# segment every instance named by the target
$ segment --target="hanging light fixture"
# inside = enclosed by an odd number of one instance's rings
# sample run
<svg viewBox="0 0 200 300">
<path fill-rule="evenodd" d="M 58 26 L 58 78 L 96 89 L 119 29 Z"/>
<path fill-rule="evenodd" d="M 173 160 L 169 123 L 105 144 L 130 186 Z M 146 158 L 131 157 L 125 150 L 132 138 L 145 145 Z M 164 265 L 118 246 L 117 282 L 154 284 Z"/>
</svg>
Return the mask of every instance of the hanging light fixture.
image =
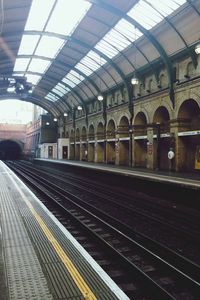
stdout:
<svg viewBox="0 0 200 300">
<path fill-rule="evenodd" d="M 197 55 L 200 54 L 200 40 L 195 47 L 195 52 Z"/>
<path fill-rule="evenodd" d="M 134 76 L 131 80 L 131 84 L 133 85 L 137 85 L 139 82 L 138 78 Z"/>
<path fill-rule="evenodd" d="M 68 113 L 65 112 L 64 115 L 64 117 L 68 116 Z"/>
<path fill-rule="evenodd" d="M 139 83 L 139 81 L 135 73 L 133 77 L 131 80 L 131 84 L 134 85 L 138 85 Z M 137 66 L 137 62 L 136 51 L 136 47 L 135 45 L 134 60 L 134 66 L 136 72 Z M 137 38 L 136 35 L 136 26 L 134 27 L 135 33 L 134 31 L 135 35 L 134 42 L 135 42 Z"/>
<path fill-rule="evenodd" d="M 103 101 L 104 98 L 102 94 L 101 93 L 99 94 L 98 95 L 97 97 L 98 101 Z M 99 89 L 101 92 L 101 79 L 99 75 Z M 101 56 L 99 56 L 100 62 L 99 60 L 100 68 L 102 64 L 101 60 Z"/>
<path fill-rule="evenodd" d="M 83 108 L 82 107 L 82 106 L 79 105 L 77 108 L 80 112 Z"/>
<path fill-rule="evenodd" d="M 52 119 L 55 121 L 53 122 L 57 122 L 57 118 Z"/>
<path fill-rule="evenodd" d="M 103 95 L 99 94 L 97 97 L 98 101 L 103 101 L 104 98 Z"/>
</svg>

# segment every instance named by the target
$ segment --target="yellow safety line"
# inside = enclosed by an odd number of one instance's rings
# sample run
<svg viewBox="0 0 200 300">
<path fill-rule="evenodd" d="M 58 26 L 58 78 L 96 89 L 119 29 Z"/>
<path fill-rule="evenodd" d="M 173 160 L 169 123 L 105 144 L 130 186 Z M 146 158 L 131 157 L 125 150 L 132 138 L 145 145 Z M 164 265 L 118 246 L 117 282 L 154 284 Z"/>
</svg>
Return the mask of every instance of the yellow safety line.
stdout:
<svg viewBox="0 0 200 300">
<path fill-rule="evenodd" d="M 25 199 L 24 199 L 26 202 L 32 213 L 38 222 L 41 228 L 52 245 L 63 263 L 69 272 L 74 281 L 81 292 L 84 298 L 88 300 L 97 300 L 96 296 L 93 293 L 90 288 L 87 284 L 74 265 L 64 251 L 61 246 L 55 238 L 42 219 L 37 213 L 31 204 Z"/>
</svg>

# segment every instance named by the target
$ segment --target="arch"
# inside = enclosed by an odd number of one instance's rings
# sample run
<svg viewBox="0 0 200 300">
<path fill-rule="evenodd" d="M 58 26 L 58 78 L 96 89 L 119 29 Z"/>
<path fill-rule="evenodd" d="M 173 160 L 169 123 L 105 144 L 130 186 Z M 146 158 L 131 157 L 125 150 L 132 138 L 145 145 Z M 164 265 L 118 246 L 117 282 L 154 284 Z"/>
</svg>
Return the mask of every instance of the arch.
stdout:
<svg viewBox="0 0 200 300">
<path fill-rule="evenodd" d="M 117 130 L 120 135 L 120 137 L 130 136 L 129 135 L 129 121 L 128 117 L 124 115 L 125 116 L 122 116 L 119 122 L 119 124 Z"/>
<path fill-rule="evenodd" d="M 90 140 L 94 140 L 95 136 L 95 133 L 94 126 L 92 123 L 89 127 L 88 134 L 88 139 Z"/>
<path fill-rule="evenodd" d="M 110 119 L 107 124 L 106 132 L 107 138 L 115 138 L 116 132 L 115 133 L 116 127 L 116 125 L 114 120 L 112 119 Z"/>
<path fill-rule="evenodd" d="M 6 94 L 0 95 L 0 101 L 3 100 L 19 100 L 24 102 L 28 102 L 36 105 L 41 107 L 50 113 L 55 117 L 58 117 L 61 113 L 59 109 L 55 106 L 53 102 L 51 103 L 49 100 L 43 99 L 42 100 L 36 97 L 35 97 L 28 95 L 26 97 L 22 97 L 22 95 L 14 94 L 8 94 L 10 93 Z"/>
<path fill-rule="evenodd" d="M 99 122 L 97 126 L 96 133 L 97 140 L 100 140 L 105 138 L 105 129 L 103 123 L 104 122 Z"/>
<path fill-rule="evenodd" d="M 16 160 L 21 158 L 22 156 L 23 147 L 23 143 L 18 142 L 20 141 L 13 140 L 7 139 L 9 140 L 4 140 L 0 141 L 0 159 L 3 160 Z"/>
<path fill-rule="evenodd" d="M 85 126 L 83 126 L 81 132 L 81 139 L 82 141 L 86 141 L 87 139 L 87 131 Z"/>
<path fill-rule="evenodd" d="M 116 146 L 118 151 L 118 164 L 128 166 L 129 164 L 129 159 L 130 155 L 129 151 L 130 145 L 129 146 L 130 137 L 129 128 L 130 128 L 129 124 L 129 120 L 127 116 L 125 116 L 125 115 L 121 117 L 117 130 L 119 140 L 117 144 L 116 142 Z M 117 156 L 116 157 L 117 159 Z"/>
<path fill-rule="evenodd" d="M 113 119 L 110 119 L 108 123 L 107 122 L 106 135 L 107 140 L 106 145 L 106 162 L 109 164 L 115 164 L 116 156 L 115 146 L 116 146 L 115 142 L 116 134 L 116 125 Z"/>
<path fill-rule="evenodd" d="M 200 130 L 200 110 L 199 103 L 193 99 L 188 99 L 183 101 L 178 110 L 178 116 L 177 114 L 179 136 L 178 137 L 178 146 L 179 146 L 177 150 L 179 159 L 178 164 L 178 169 L 180 170 L 193 171 L 195 164 L 195 154 L 200 144 L 200 135 L 191 133 Z M 191 132 L 188 136 L 187 132 Z"/>
<path fill-rule="evenodd" d="M 69 137 L 70 141 L 69 156 L 70 159 L 75 159 L 75 132 L 73 128 L 70 130 L 70 135 Z"/>
<path fill-rule="evenodd" d="M 164 106 L 159 106 L 154 113 L 153 118 L 153 123 L 156 124 L 160 124 L 161 132 L 161 133 L 168 132 L 169 132 L 169 125 L 170 115 L 168 109 Z M 158 129 L 154 129 L 155 134 L 157 130 Z"/>
<path fill-rule="evenodd" d="M 199 130 L 200 126 L 200 108 L 198 104 L 195 100 L 191 99 L 187 99 L 189 100 L 185 100 L 180 106 L 178 110 L 178 114 L 177 117 L 180 122 L 185 123 L 185 125 L 184 126 L 186 130 Z M 179 129 L 179 131 L 183 131 L 184 130 L 182 126 L 180 126 Z"/>
<path fill-rule="evenodd" d="M 78 128 L 76 128 L 75 135 L 75 141 L 76 139 L 75 148 L 75 158 L 76 160 L 80 160 L 80 129 Z"/>
<path fill-rule="evenodd" d="M 137 113 L 134 119 L 134 134 L 137 136 L 143 135 L 147 135 L 147 120 L 146 116 L 144 112 L 141 111 Z"/>
<path fill-rule="evenodd" d="M 146 167 L 147 163 L 147 118 L 146 114 L 142 111 L 139 111 L 136 115 L 134 119 L 134 126 L 133 124 L 134 132 L 134 165 L 138 167 Z"/>
<path fill-rule="evenodd" d="M 169 169 L 168 150 L 169 152 L 170 147 L 172 147 L 172 142 L 170 138 L 170 116 L 168 111 L 166 107 L 165 106 L 161 106 L 157 108 L 157 109 L 154 113 L 153 119 L 153 123 L 154 129 L 153 128 L 154 136 L 155 137 L 153 141 L 155 153 L 155 166 L 156 168 L 165 170 Z"/>
<path fill-rule="evenodd" d="M 79 142 L 80 140 L 80 129 L 78 128 L 76 128 L 76 141 Z"/>
</svg>

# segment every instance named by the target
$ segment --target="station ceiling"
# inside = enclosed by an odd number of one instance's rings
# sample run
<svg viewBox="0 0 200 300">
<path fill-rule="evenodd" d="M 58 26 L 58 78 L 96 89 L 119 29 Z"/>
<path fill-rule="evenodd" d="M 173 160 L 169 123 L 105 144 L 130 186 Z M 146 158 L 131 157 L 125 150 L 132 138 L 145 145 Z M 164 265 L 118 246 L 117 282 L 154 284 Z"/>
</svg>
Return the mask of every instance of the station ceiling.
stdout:
<svg viewBox="0 0 200 300">
<path fill-rule="evenodd" d="M 37 104 L 57 116 L 62 113 L 76 109 L 79 104 L 83 106 L 89 101 L 94 101 L 99 94 L 105 94 L 117 86 L 127 85 L 132 75 L 142 76 L 142 70 L 149 68 L 157 76 L 155 65 L 157 61 L 166 67 L 169 81 L 169 89 L 173 87 L 173 73 L 172 60 L 175 54 L 185 51 L 188 55 L 196 66 L 196 59 L 194 48 L 200 38 L 200 0 L 122 0 L 14 0 L 0 0 L 1 5 L 0 12 L 0 99 L 17 98 Z M 28 86 L 32 86 L 32 94 L 21 91 L 12 91 L 12 85 L 17 83 L 12 78 L 26 79 Z M 8 84 L 11 88 L 8 93 Z"/>
</svg>

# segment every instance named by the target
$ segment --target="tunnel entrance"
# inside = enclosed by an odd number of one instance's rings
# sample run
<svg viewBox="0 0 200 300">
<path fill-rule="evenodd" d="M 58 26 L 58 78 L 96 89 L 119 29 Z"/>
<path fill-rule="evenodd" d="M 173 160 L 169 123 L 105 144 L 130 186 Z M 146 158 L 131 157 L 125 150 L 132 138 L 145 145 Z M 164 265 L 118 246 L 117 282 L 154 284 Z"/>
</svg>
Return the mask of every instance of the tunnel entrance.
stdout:
<svg viewBox="0 0 200 300">
<path fill-rule="evenodd" d="M 19 143 L 9 140 L 5 140 L 0 142 L 0 160 L 15 160 L 20 159 L 22 154 L 22 150 L 18 144 Z"/>
</svg>

